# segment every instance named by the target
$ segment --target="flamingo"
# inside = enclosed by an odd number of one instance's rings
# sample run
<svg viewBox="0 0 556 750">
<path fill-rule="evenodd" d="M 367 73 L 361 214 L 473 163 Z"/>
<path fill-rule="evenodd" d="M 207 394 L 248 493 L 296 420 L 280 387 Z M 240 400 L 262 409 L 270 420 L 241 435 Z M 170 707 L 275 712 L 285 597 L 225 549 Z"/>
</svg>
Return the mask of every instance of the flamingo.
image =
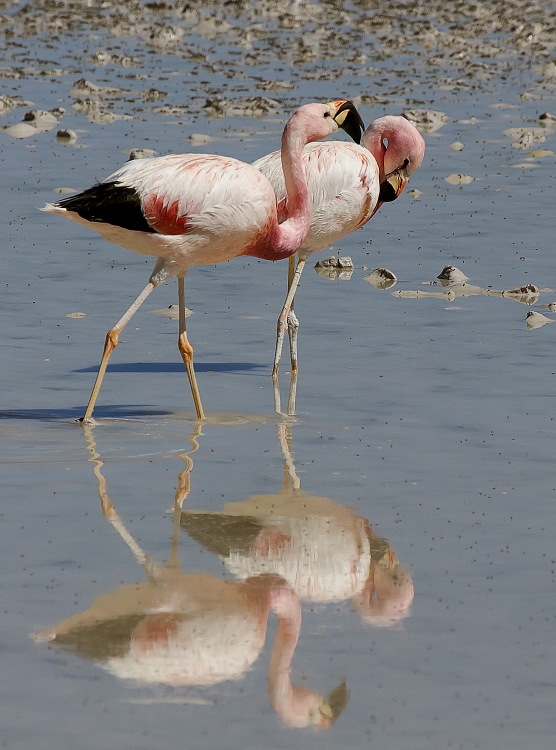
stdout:
<svg viewBox="0 0 556 750">
<path fill-rule="evenodd" d="M 362 145 L 336 141 L 309 144 L 304 149 L 303 162 L 311 199 L 313 214 L 309 231 L 297 253 L 298 261 L 295 267 L 293 255 L 289 258 L 288 293 L 278 321 L 273 376 L 276 383 L 286 325 L 289 329 L 292 373 L 297 371 L 297 331 L 299 324 L 293 311 L 294 297 L 306 261 L 312 255 L 366 224 L 383 203 L 393 201 L 401 194 L 410 176 L 421 164 L 424 156 L 425 142 L 415 126 L 403 117 L 387 115 L 372 122 L 362 136 Z M 267 177 L 276 192 L 279 215 L 287 216 L 288 202 L 279 152 L 272 152 L 252 164 Z"/>
<path fill-rule="evenodd" d="M 336 100 L 325 104 L 312 103 L 300 107 L 287 122 L 282 137 L 281 161 L 289 203 L 287 214 L 282 213 L 283 223 L 279 223 L 274 190 L 262 173 L 250 165 L 232 158 L 206 154 L 182 154 L 130 161 L 103 181 L 79 194 L 46 206 L 41 210 L 63 216 L 96 231 L 107 240 L 137 253 L 158 258 L 148 283 L 116 324 L 108 331 L 100 366 L 82 422 L 89 424 L 110 356 L 117 345 L 121 331 L 155 288 L 176 275 L 178 280 L 179 328 L 178 347 L 186 368 L 198 419 L 205 419 L 193 364 L 193 350 L 186 335 L 184 280 L 190 266 L 219 263 L 244 254 L 273 261 L 292 256 L 301 245 L 309 229 L 311 218 L 311 203 L 302 165 L 302 150 L 307 143 L 326 137 L 341 127 L 358 139 L 364 126 L 353 103 L 345 100 Z"/>
</svg>

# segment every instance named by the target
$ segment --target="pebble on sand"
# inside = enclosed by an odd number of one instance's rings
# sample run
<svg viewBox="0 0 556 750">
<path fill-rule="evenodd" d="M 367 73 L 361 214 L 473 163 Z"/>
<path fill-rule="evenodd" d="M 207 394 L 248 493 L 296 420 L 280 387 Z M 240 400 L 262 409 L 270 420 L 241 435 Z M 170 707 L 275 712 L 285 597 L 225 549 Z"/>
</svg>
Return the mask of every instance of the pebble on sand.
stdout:
<svg viewBox="0 0 556 750">
<path fill-rule="evenodd" d="M 543 326 L 548 323 L 553 323 L 554 321 L 548 318 L 542 314 L 534 311 L 529 311 L 526 316 L 526 324 L 528 329 L 534 329 L 539 328 Z"/>
<path fill-rule="evenodd" d="M 393 272 L 385 268 L 375 268 L 367 275 L 362 278 L 374 287 L 381 290 L 387 290 L 393 287 L 397 283 L 397 278 Z"/>
<path fill-rule="evenodd" d="M 468 175 L 453 173 L 446 177 L 445 181 L 452 185 L 466 185 L 474 181 L 476 178 Z"/>
</svg>

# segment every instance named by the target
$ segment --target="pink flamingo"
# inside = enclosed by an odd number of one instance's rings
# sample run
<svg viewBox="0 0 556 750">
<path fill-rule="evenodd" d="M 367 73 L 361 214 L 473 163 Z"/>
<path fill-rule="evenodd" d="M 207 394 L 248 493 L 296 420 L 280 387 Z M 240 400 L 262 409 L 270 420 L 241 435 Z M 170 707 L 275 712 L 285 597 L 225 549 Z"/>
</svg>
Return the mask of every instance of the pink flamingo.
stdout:
<svg viewBox="0 0 556 750">
<path fill-rule="evenodd" d="M 147 285 L 116 324 L 108 332 L 96 380 L 82 422 L 90 421 L 111 353 L 117 345 L 122 330 L 156 286 L 174 276 L 178 277 L 179 317 L 178 347 L 186 368 L 198 419 L 205 419 L 193 365 L 193 350 L 186 336 L 184 279 L 190 266 L 219 263 L 244 254 L 274 261 L 289 257 L 297 251 L 309 230 L 311 218 L 311 203 L 302 165 L 302 150 L 307 143 L 329 136 L 340 127 L 359 136 L 363 124 L 353 104 L 342 99 L 324 104 L 307 104 L 298 109 L 287 122 L 282 137 L 281 161 L 289 203 L 285 221 L 279 223 L 274 190 L 265 176 L 250 165 L 232 158 L 215 155 L 182 154 L 130 161 L 102 182 L 75 196 L 45 206 L 42 210 L 61 215 L 95 230 L 107 240 L 143 255 L 154 256 L 157 260 Z"/>
<path fill-rule="evenodd" d="M 362 146 L 352 143 L 331 141 L 306 145 L 303 154 L 303 162 L 311 199 L 313 214 L 309 231 L 298 251 L 298 261 L 295 267 L 293 255 L 289 259 L 288 294 L 278 321 L 273 377 L 277 377 L 286 325 L 289 329 L 292 373 L 297 371 L 297 331 L 299 324 L 293 311 L 294 297 L 305 263 L 310 256 L 365 225 L 383 203 L 395 200 L 402 192 L 410 175 L 421 165 L 426 145 L 421 135 L 409 121 L 400 116 L 384 116 L 371 123 L 362 137 Z M 287 215 L 288 201 L 279 152 L 273 152 L 252 163 L 268 178 L 276 193 L 279 215 Z"/>
</svg>

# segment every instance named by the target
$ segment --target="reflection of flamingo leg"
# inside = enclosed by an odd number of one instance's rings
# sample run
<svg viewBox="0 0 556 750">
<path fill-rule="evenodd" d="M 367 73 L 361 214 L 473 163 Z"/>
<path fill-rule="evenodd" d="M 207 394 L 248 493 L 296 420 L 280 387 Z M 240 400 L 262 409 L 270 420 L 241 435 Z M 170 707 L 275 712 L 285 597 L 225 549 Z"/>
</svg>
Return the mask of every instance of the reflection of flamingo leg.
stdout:
<svg viewBox="0 0 556 750">
<path fill-rule="evenodd" d="M 121 519 L 116 511 L 114 506 L 107 494 L 106 481 L 101 470 L 105 462 L 100 459 L 100 455 L 96 450 L 96 444 L 93 433 L 93 427 L 89 424 L 84 423 L 84 429 L 85 435 L 88 445 L 88 450 L 91 456 L 89 460 L 95 464 L 93 471 L 98 483 L 98 491 L 101 503 L 101 507 L 104 515 L 120 535 L 131 550 L 138 563 L 143 566 L 149 578 L 157 578 L 156 571 L 157 564 L 150 558 L 145 553 L 127 530 Z"/>
<path fill-rule="evenodd" d="M 300 489 L 300 480 L 297 475 L 291 451 L 291 442 L 292 438 L 291 429 L 291 424 L 283 422 L 277 425 L 278 438 L 282 452 L 284 456 L 284 490 L 289 486 L 289 479 L 291 478 L 293 489 Z"/>
<path fill-rule="evenodd" d="M 103 514 L 113 526 L 130 549 L 138 563 L 144 568 L 148 580 L 156 581 L 161 578 L 163 567 L 145 553 L 128 531 L 123 523 L 107 493 L 106 480 L 101 471 L 104 463 L 96 449 L 92 425 L 85 423 L 84 430 L 91 458 L 89 460 L 95 464 L 93 471 L 98 483 L 98 490 Z M 167 567 L 180 568 L 178 552 L 179 524 L 182 505 L 190 490 L 190 472 L 194 463 L 188 454 L 197 450 L 199 446 L 196 438 L 201 434 L 201 425 L 197 424 L 194 432 L 190 439 L 192 449 L 180 455 L 187 464 L 178 476 L 174 513 L 174 525 L 171 556 Z"/>
</svg>

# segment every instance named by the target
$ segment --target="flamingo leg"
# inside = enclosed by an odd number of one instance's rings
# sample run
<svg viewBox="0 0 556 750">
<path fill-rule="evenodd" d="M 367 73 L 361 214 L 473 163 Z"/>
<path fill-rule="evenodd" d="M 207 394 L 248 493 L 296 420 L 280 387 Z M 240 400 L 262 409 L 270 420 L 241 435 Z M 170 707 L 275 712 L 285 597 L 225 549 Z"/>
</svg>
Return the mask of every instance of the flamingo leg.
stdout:
<svg viewBox="0 0 556 750">
<path fill-rule="evenodd" d="M 204 411 L 202 405 L 193 364 L 193 355 L 194 351 L 188 340 L 186 330 L 185 305 L 184 282 L 185 276 L 179 276 L 178 281 L 179 319 L 179 329 L 178 348 L 186 368 L 198 420 L 205 419 Z"/>
<path fill-rule="evenodd" d="M 290 377 L 290 384 L 288 396 L 287 409 L 287 416 L 295 416 L 296 400 L 297 378 L 298 374 L 297 371 L 292 371 Z"/>
<path fill-rule="evenodd" d="M 91 418 L 111 354 L 118 344 L 120 333 L 156 286 L 150 281 L 114 327 L 109 330 L 107 334 L 102 358 L 93 388 L 84 416 L 80 421 L 86 424 L 91 424 Z"/>
<path fill-rule="evenodd" d="M 286 328 L 288 324 L 288 316 L 293 307 L 293 301 L 306 260 L 299 259 L 289 285 L 288 292 L 285 302 L 277 322 L 277 336 L 273 372 L 273 377 L 277 377 L 281 356 L 282 349 Z M 295 367 L 292 359 L 292 368 L 297 369 L 297 360 L 296 358 Z M 289 263 L 292 264 L 293 259 L 291 257 Z"/>
<path fill-rule="evenodd" d="M 294 301 L 292 301 L 292 306 L 287 316 L 288 336 L 289 334 L 290 353 L 291 369 L 292 373 L 297 373 L 298 367 L 297 342 L 297 337 L 299 326 L 299 321 L 293 309 Z"/>
</svg>

